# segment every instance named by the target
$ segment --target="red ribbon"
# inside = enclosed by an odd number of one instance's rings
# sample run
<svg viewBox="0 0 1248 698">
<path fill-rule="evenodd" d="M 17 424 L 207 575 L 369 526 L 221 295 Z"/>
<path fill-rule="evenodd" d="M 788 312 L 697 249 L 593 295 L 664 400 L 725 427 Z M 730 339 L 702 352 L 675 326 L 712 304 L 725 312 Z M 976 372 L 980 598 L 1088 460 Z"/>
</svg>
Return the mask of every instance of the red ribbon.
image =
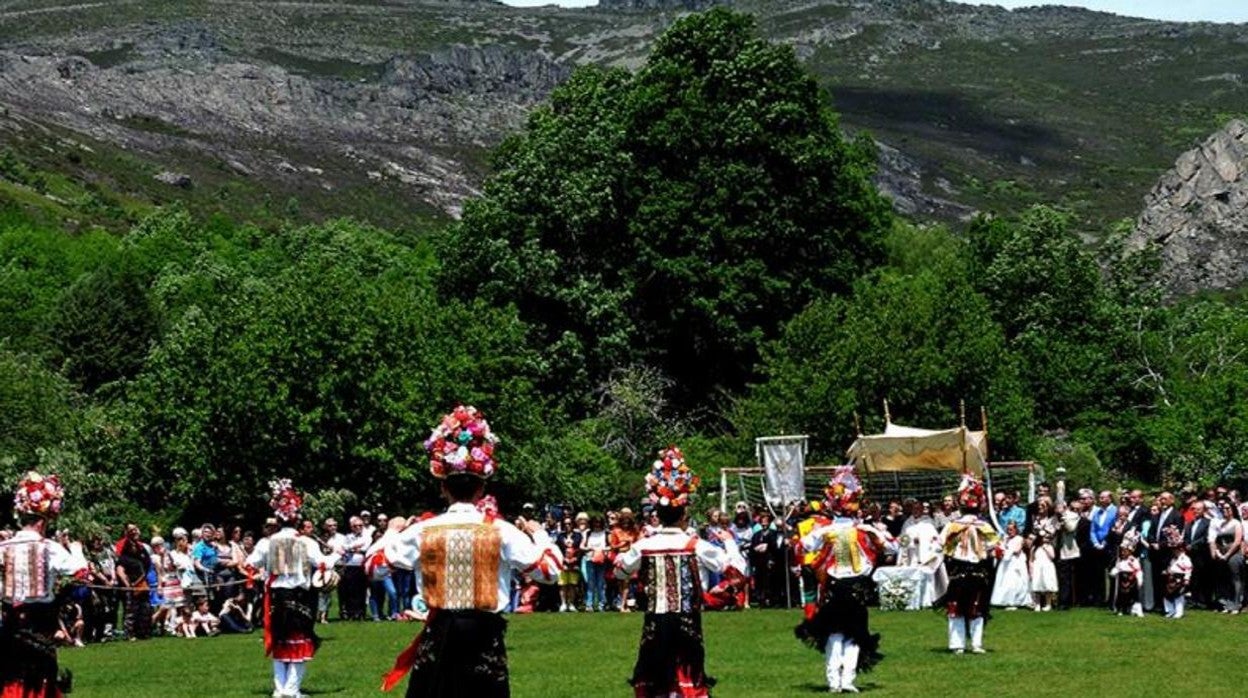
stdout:
<svg viewBox="0 0 1248 698">
<path fill-rule="evenodd" d="M 420 631 L 406 649 L 398 655 L 391 671 L 384 675 L 381 690 L 387 692 L 393 689 L 411 670 L 415 664 L 418 650 L 422 640 L 424 628 L 434 619 L 438 609 L 432 609 Z"/>
<path fill-rule="evenodd" d="M 271 590 L 274 576 L 270 575 L 265 585 L 264 596 L 263 616 L 264 624 L 264 644 L 266 656 L 272 656 L 274 643 L 271 630 Z"/>
</svg>

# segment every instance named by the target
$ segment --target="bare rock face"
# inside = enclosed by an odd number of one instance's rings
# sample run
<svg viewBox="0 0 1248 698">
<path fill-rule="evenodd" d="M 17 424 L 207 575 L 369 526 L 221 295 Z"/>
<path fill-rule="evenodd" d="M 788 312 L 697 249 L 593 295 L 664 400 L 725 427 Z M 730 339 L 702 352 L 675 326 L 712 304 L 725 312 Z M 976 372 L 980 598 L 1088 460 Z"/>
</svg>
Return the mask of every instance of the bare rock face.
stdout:
<svg viewBox="0 0 1248 698">
<path fill-rule="evenodd" d="M 1248 283 L 1248 123 L 1235 120 L 1214 134 L 1199 147 L 1183 154 L 1146 197 L 1145 207 L 1128 242 L 1128 249 L 1133 251 L 1154 250 L 1160 255 L 1158 281 L 1170 297 L 1205 290 L 1230 290 Z"/>
</svg>

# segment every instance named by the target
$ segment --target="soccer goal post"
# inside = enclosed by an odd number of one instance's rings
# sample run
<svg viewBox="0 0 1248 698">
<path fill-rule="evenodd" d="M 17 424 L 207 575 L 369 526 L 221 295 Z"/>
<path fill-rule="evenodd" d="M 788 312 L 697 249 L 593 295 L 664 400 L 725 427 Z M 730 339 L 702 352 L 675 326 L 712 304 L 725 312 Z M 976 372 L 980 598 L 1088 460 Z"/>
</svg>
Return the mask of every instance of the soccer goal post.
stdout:
<svg viewBox="0 0 1248 698">
<path fill-rule="evenodd" d="M 937 503 L 945 496 L 955 493 L 962 475 L 953 471 L 927 471 L 858 472 L 863 482 L 866 498 L 871 501 L 883 504 L 893 499 L 904 501 L 909 499 Z M 744 502 L 752 507 L 765 506 L 775 515 L 784 514 L 773 505 L 774 498 L 767 497 L 766 471 L 760 467 L 722 468 L 720 475 L 720 508 L 727 512 L 738 502 Z M 1037 464 L 1029 461 L 987 462 L 985 484 L 990 496 L 998 491 L 1006 492 L 1019 491 L 1023 503 L 1034 501 L 1036 485 L 1044 480 L 1044 469 Z M 806 501 L 821 500 L 825 486 L 837 466 L 806 466 L 803 478 L 803 494 Z M 992 511 L 994 522 L 998 512 Z"/>
</svg>

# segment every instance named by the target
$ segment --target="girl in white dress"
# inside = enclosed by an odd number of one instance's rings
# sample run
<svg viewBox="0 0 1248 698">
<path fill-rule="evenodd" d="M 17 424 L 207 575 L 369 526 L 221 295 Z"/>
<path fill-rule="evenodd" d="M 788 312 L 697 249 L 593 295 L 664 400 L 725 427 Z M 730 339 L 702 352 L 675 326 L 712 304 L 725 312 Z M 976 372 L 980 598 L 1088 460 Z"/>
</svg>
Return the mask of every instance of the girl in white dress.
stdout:
<svg viewBox="0 0 1248 698">
<path fill-rule="evenodd" d="M 1031 567 L 1030 572 L 1031 590 L 1035 598 L 1035 611 L 1051 611 L 1053 602 L 1058 590 L 1058 583 L 1055 562 L 1055 552 L 1052 542 L 1052 535 L 1050 531 L 1044 530 L 1039 533 L 1039 537 L 1032 551 Z"/>
<path fill-rule="evenodd" d="M 1024 606 L 1031 606 L 1031 592 L 1028 560 L 1024 548 L 1024 540 L 1019 534 L 1016 523 L 1010 521 L 1006 529 L 1006 543 L 1001 549 L 1001 558 L 998 565 L 994 586 L 990 602 L 992 606 L 1005 607 L 1011 610 Z"/>
</svg>

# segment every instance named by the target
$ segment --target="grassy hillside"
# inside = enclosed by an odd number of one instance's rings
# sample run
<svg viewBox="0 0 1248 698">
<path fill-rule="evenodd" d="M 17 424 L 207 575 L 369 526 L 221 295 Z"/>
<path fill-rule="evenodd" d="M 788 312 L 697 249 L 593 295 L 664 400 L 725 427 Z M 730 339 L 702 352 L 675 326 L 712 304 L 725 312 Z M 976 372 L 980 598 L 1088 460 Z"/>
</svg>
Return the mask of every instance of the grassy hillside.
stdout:
<svg viewBox="0 0 1248 698">
<path fill-rule="evenodd" d="M 384 225 L 423 225 L 453 212 L 485 174 L 485 151 L 519 126 L 545 87 L 523 87 L 528 71 L 546 70 L 542 63 L 636 65 L 674 14 L 507 7 L 490 2 L 355 1 L 294 3 L 215 0 L 76 3 L 65 0 L 17 0 L 0 6 L 0 67 L 35 58 L 83 56 L 88 63 L 0 88 L 0 147 L 46 177 L 114 201 L 124 211 L 177 198 L 198 209 L 241 218 L 291 216 L 305 220 L 350 213 Z M 732 4 L 758 14 L 762 32 L 792 46 L 831 91 L 848 129 L 866 130 L 920 163 L 926 192 L 983 209 L 1011 211 L 1037 201 L 1052 201 L 1079 212 L 1082 231 L 1096 238 L 1113 222 L 1137 214 L 1144 193 L 1176 157 L 1233 116 L 1248 113 L 1248 46 L 1239 27 L 1161 23 L 1078 10 L 1048 9 L 1015 11 L 918 0 L 865 3 L 743 0 Z M 293 94 L 225 95 L 263 121 L 264 111 L 311 110 L 327 100 L 343 113 L 324 115 L 332 123 L 350 125 L 358 113 L 375 122 L 302 141 L 296 131 L 252 128 L 247 116 L 215 119 L 222 102 L 196 103 L 236 77 L 211 80 L 214 71 L 235 65 L 255 66 L 278 87 L 294 84 Z M 387 76 L 395 58 L 442 56 L 452 46 L 502 46 L 531 61 L 518 68 L 471 62 L 447 81 L 386 102 L 407 77 Z M 30 193 L 8 176 L 3 195 L 68 222 L 93 217 L 61 194 Z M 74 84 L 85 103 L 60 103 L 31 96 L 57 92 L 57 79 Z M 166 170 L 189 174 L 195 186 L 185 189 L 154 182 L 152 176 Z M 388 169 L 379 153 L 397 152 L 405 144 L 420 152 Z M 170 75 L 189 75 L 181 98 L 167 84 Z M 99 114 L 83 114 L 83 104 L 100 106 Z M 428 73 L 448 70 L 435 61 Z M 449 184 L 448 171 L 464 179 Z"/>
</svg>

